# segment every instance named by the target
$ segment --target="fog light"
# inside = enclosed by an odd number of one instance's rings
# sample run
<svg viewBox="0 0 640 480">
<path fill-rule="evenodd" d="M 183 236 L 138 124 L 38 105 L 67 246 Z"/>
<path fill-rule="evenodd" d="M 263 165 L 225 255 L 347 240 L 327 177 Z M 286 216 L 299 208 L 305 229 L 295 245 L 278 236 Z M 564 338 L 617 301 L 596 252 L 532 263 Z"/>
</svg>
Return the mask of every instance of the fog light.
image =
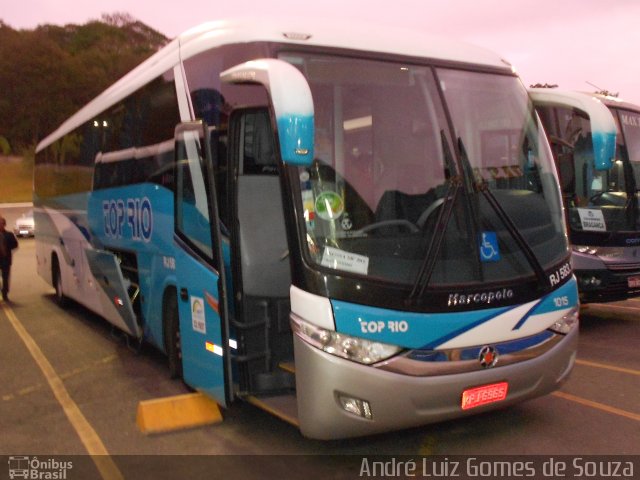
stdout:
<svg viewBox="0 0 640 480">
<path fill-rule="evenodd" d="M 585 254 L 596 255 L 598 254 L 598 250 L 596 248 L 589 246 L 581 246 L 575 245 L 572 247 L 574 251 Z"/>
<path fill-rule="evenodd" d="M 350 397 L 339 394 L 338 399 L 341 407 L 346 411 L 350 413 L 364 418 L 370 420 L 372 419 L 372 414 L 369 402 L 359 399 L 352 397 Z"/>
<path fill-rule="evenodd" d="M 596 276 L 592 275 L 587 275 L 583 276 L 579 276 L 578 279 L 579 285 L 585 287 L 598 287 L 602 284 L 602 280 Z"/>
</svg>

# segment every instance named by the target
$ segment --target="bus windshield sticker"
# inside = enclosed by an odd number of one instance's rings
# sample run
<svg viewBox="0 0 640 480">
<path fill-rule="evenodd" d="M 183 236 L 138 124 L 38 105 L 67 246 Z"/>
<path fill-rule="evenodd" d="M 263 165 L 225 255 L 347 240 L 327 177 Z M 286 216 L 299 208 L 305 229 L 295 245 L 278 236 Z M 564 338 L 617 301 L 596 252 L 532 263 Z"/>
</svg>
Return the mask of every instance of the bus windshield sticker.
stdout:
<svg viewBox="0 0 640 480">
<path fill-rule="evenodd" d="M 325 191 L 318 195 L 315 202 L 315 209 L 319 217 L 324 220 L 335 220 L 339 218 L 344 211 L 344 203 L 342 198 L 338 193 L 331 191 Z"/>
<path fill-rule="evenodd" d="M 497 236 L 495 232 L 481 232 L 479 244 L 480 255 L 482 262 L 495 262 L 501 259 L 498 242 Z"/>
<path fill-rule="evenodd" d="M 191 304 L 192 326 L 193 330 L 202 334 L 206 334 L 205 312 L 204 306 L 204 302 L 203 298 L 191 296 Z"/>
<path fill-rule="evenodd" d="M 349 252 L 332 247 L 327 246 L 324 250 L 323 256 L 321 261 L 321 265 L 326 267 L 362 274 L 366 275 L 368 272 L 368 268 L 369 258 L 365 256 Z"/>
<path fill-rule="evenodd" d="M 588 231 L 597 231 L 606 232 L 606 225 L 602 211 L 597 209 L 592 209 L 578 208 L 578 211 L 582 226 L 583 230 Z"/>
<path fill-rule="evenodd" d="M 313 229 L 315 225 L 315 207 L 313 194 L 312 190 L 302 190 L 302 200 L 303 204 L 304 216 L 308 229 Z"/>
</svg>

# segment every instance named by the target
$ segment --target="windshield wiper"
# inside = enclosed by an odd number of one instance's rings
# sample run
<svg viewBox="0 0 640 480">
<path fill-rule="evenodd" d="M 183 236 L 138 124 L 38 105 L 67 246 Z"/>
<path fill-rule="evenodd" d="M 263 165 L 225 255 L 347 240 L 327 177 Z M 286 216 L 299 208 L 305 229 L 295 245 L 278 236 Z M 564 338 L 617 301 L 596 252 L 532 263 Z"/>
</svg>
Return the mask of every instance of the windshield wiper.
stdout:
<svg viewBox="0 0 640 480">
<path fill-rule="evenodd" d="M 475 179 L 473 173 L 462 139 L 459 136 L 458 141 L 462 163 L 468 176 L 473 182 L 474 189 L 482 194 L 504 225 L 511 236 L 517 243 L 534 272 L 541 285 L 546 285 L 548 281 L 543 267 L 530 246 L 511 219 L 502 207 L 494 195 L 490 190 L 487 181 L 479 178 Z"/>
<path fill-rule="evenodd" d="M 546 273 L 532 249 L 526 240 L 519 231 L 509 216 L 502 207 L 494 195 L 488 187 L 486 181 L 476 183 L 476 189 L 482 194 L 498 216 L 520 248 L 528 262 L 534 271 L 537 278 L 541 285 L 547 285 L 547 280 Z"/>
<path fill-rule="evenodd" d="M 458 193 L 462 185 L 462 180 L 459 176 L 450 177 L 449 185 L 439 212 L 434 229 L 434 233 L 429 244 L 426 254 L 423 258 L 421 266 L 412 290 L 406 301 L 411 302 L 417 297 L 422 295 L 433 273 L 437 259 L 437 255 L 440 250 L 450 220 L 452 215 Z"/>
</svg>

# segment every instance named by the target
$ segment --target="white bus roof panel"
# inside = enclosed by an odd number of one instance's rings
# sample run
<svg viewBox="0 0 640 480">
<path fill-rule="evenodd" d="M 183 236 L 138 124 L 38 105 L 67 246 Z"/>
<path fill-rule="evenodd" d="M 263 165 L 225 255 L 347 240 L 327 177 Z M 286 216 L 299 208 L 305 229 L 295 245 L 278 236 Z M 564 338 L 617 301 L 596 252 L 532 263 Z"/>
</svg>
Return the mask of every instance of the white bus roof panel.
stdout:
<svg viewBox="0 0 640 480">
<path fill-rule="evenodd" d="M 261 41 L 332 47 L 428 58 L 503 68 L 511 68 L 510 64 L 491 51 L 465 43 L 447 38 L 428 34 L 419 30 L 384 27 L 374 24 L 292 18 L 283 17 L 270 19 L 254 19 L 224 20 L 205 23 L 186 32 L 177 38 L 181 45 L 182 58 L 185 59 L 203 51 L 221 44 Z"/>
<path fill-rule="evenodd" d="M 184 60 L 202 52 L 221 45 L 262 41 L 303 45 L 321 46 L 400 55 L 463 63 L 510 70 L 511 65 L 497 54 L 485 49 L 443 37 L 431 35 L 417 30 L 383 27 L 379 25 L 349 22 L 311 20 L 300 18 L 274 18 L 223 20 L 205 23 L 187 31 L 172 41 L 115 83 L 62 124 L 59 128 L 39 143 L 37 151 L 86 122 L 160 75 L 166 72 L 179 63 L 180 57 Z"/>
</svg>

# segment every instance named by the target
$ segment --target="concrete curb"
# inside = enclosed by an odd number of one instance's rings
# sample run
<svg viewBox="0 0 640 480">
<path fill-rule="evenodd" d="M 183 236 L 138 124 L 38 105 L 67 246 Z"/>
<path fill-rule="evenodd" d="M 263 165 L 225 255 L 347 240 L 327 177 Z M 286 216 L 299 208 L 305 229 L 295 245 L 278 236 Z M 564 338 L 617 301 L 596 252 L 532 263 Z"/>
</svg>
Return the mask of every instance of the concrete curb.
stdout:
<svg viewBox="0 0 640 480">
<path fill-rule="evenodd" d="M 32 207 L 34 203 L 30 202 L 25 202 L 21 203 L 0 203 L 0 209 L 5 208 L 19 208 Z"/>
</svg>

